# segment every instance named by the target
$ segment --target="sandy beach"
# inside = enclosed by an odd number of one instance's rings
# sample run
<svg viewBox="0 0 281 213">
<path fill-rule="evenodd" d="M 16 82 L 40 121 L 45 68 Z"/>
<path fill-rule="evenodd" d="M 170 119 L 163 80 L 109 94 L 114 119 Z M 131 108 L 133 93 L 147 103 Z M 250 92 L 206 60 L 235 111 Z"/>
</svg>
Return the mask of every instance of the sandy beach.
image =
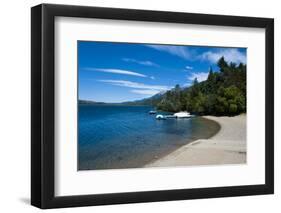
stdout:
<svg viewBox="0 0 281 213">
<path fill-rule="evenodd" d="M 146 165 L 145 167 L 155 167 L 178 166 L 205 165 L 235 164 L 239 164 L 246 163 L 246 114 L 233 117 L 226 117 L 204 116 L 204 118 L 212 120 L 220 124 L 221 127 L 217 134 L 212 137 L 208 139 L 200 139 L 192 142 L 186 145 L 181 147 L 173 152 L 151 163 Z"/>
</svg>

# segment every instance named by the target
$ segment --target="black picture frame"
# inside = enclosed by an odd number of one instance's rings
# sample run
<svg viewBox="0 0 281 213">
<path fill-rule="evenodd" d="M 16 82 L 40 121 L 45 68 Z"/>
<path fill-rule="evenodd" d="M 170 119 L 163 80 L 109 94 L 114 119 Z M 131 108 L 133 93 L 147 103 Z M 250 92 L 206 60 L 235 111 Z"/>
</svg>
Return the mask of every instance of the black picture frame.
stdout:
<svg viewBox="0 0 281 213">
<path fill-rule="evenodd" d="M 71 207 L 97 205 L 129 203 L 162 201 L 203 198 L 215 198 L 220 197 L 270 194 L 274 193 L 274 20 L 269 18 L 262 18 L 216 15 L 171 12 L 107 8 L 97 7 L 74 6 L 46 4 L 42 4 L 31 8 L 31 103 L 31 195 L 31 204 L 42 209 L 50 208 Z M 109 19 L 154 22 L 191 24 L 244 27 L 255 28 L 264 28 L 266 33 L 265 63 L 266 104 L 265 115 L 266 113 L 265 144 L 265 184 L 257 185 L 235 186 L 231 186 L 207 188 L 154 191 L 121 193 L 69 196 L 63 196 L 57 197 L 54 195 L 55 183 L 54 157 L 55 109 L 54 60 L 54 21 L 57 16 Z"/>
</svg>

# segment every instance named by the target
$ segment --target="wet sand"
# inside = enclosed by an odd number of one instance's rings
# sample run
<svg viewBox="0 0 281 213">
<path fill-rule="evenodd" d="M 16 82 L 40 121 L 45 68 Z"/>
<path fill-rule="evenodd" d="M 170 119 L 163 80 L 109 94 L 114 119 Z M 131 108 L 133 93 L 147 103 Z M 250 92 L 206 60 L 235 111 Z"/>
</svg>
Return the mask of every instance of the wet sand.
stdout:
<svg viewBox="0 0 281 213">
<path fill-rule="evenodd" d="M 200 139 L 183 146 L 171 153 L 149 164 L 145 165 L 145 167 L 156 167 L 179 166 L 206 165 L 236 164 L 241 164 L 246 163 L 246 114 L 233 117 L 226 117 L 204 116 L 204 118 L 212 120 L 218 123 L 221 127 L 217 134 L 212 137 L 208 139 Z"/>
</svg>

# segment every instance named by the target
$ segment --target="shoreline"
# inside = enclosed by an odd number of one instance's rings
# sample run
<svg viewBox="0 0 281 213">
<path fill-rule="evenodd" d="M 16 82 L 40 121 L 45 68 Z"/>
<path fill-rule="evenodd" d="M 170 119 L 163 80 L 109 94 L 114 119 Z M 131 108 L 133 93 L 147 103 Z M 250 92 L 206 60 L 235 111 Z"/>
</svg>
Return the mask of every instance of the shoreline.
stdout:
<svg viewBox="0 0 281 213">
<path fill-rule="evenodd" d="M 208 116 L 204 116 L 202 117 L 216 122 L 220 125 L 219 131 L 214 135 L 207 139 L 199 139 L 189 143 L 179 148 L 167 155 L 150 163 L 145 165 L 144 167 L 156 167 L 179 166 L 211 165 L 234 164 L 242 164 L 246 163 L 247 154 L 246 153 L 246 114 L 242 114 L 237 116 L 232 117 L 222 116 L 224 117 Z"/>
</svg>

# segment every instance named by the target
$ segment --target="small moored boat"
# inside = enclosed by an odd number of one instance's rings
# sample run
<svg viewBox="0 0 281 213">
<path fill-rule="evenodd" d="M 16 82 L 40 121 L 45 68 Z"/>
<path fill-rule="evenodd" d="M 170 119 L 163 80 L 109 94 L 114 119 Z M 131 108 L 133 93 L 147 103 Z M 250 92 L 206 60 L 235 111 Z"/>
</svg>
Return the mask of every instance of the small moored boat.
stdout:
<svg viewBox="0 0 281 213">
<path fill-rule="evenodd" d="M 149 114 L 156 114 L 158 112 L 156 111 L 151 110 L 150 112 L 149 110 Z"/>
<path fill-rule="evenodd" d="M 159 114 L 157 116 L 156 114 L 156 119 L 161 120 L 165 120 L 167 118 L 163 115 Z"/>
<path fill-rule="evenodd" d="M 189 118 L 193 116 L 188 112 L 177 112 L 179 113 L 174 113 L 174 116 L 177 118 Z"/>
<path fill-rule="evenodd" d="M 178 119 L 179 118 L 191 118 L 195 116 L 193 115 L 192 115 L 188 112 L 177 112 L 179 113 L 175 113 L 172 115 L 164 115 L 160 114 L 156 115 L 156 119 L 161 120 L 171 119 L 174 118 Z"/>
</svg>

